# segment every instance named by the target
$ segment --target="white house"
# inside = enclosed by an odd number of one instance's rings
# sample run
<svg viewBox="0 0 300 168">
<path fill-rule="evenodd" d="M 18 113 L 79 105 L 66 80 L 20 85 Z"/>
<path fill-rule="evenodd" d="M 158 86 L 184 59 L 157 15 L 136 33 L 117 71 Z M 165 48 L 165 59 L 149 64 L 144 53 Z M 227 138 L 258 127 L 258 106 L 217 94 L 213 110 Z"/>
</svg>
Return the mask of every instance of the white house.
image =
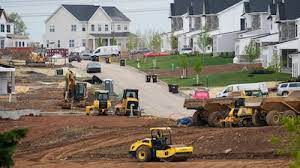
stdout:
<svg viewBox="0 0 300 168">
<path fill-rule="evenodd" d="M 102 39 L 102 43 L 107 46 L 112 44 L 114 38 L 117 42 L 117 45 L 121 46 L 122 48 L 126 48 L 128 37 L 132 35 L 129 30 L 130 30 L 130 19 L 127 17 L 115 7 L 107 6 L 83 5 L 62 5 L 45 21 L 46 32 L 44 36 L 44 43 L 47 48 L 63 48 L 72 49 L 80 47 L 86 47 L 87 49 L 94 50 L 98 45 L 97 43 L 99 38 Z"/>
</svg>

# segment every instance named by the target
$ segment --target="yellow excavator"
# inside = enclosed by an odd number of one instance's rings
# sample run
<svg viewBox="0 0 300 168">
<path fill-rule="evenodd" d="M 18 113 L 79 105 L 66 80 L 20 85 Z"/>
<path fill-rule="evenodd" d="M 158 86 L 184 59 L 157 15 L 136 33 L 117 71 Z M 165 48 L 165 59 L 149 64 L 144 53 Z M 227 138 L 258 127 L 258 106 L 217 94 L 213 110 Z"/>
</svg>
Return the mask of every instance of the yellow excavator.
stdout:
<svg viewBox="0 0 300 168">
<path fill-rule="evenodd" d="M 150 128 L 151 136 L 151 138 L 147 138 L 140 140 L 139 140 L 132 144 L 129 151 L 129 155 L 134 158 L 141 162 L 148 162 L 156 160 L 169 161 L 184 161 L 188 159 L 192 154 L 193 152 L 193 148 L 192 146 L 180 145 L 172 145 L 171 132 L 171 128 L 167 127 L 162 127 L 164 128 Z"/>
<path fill-rule="evenodd" d="M 66 109 L 71 109 L 74 105 L 81 107 L 85 107 L 87 96 L 87 83 L 81 82 L 76 82 L 76 77 L 74 72 L 69 69 L 66 74 L 65 79 L 64 101 L 64 104 L 61 106 Z"/>
<path fill-rule="evenodd" d="M 109 94 L 109 91 L 103 90 L 97 90 L 96 92 L 95 90 L 93 105 L 89 106 L 86 107 L 86 113 L 87 115 L 91 115 L 92 112 L 96 112 L 100 115 L 107 115 L 108 113 L 108 111 L 111 107 L 111 102 Z"/>
<path fill-rule="evenodd" d="M 139 99 L 138 90 L 136 89 L 125 89 L 123 92 L 123 96 L 121 101 L 114 107 L 115 109 L 115 115 L 128 116 L 132 115 L 135 116 L 141 116 L 141 113 L 139 105 Z"/>
</svg>

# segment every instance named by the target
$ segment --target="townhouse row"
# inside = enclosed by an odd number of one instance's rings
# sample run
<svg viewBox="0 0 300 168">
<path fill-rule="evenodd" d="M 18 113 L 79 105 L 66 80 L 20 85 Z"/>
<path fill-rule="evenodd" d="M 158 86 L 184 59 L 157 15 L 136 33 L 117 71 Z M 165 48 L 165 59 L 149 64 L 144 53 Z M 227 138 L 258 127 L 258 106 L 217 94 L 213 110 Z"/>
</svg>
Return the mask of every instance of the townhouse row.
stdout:
<svg viewBox="0 0 300 168">
<path fill-rule="evenodd" d="M 261 63 L 264 67 L 268 67 L 273 64 L 275 55 L 277 54 L 284 72 L 292 73 L 294 77 L 300 76 L 300 45 L 299 33 L 300 25 L 300 10 L 296 8 L 300 6 L 300 0 L 175 0 L 170 6 L 171 31 L 162 35 L 162 51 L 172 50 L 171 38 L 176 36 L 178 44 L 177 49 L 181 49 L 185 47 L 190 47 L 197 51 L 203 53 L 198 44 L 199 35 L 206 30 L 213 42 L 206 48 L 205 52 L 216 55 L 222 53 L 235 53 L 235 63 L 246 63 L 245 54 L 245 48 L 253 39 L 261 50 L 260 55 L 256 62 Z"/>
</svg>

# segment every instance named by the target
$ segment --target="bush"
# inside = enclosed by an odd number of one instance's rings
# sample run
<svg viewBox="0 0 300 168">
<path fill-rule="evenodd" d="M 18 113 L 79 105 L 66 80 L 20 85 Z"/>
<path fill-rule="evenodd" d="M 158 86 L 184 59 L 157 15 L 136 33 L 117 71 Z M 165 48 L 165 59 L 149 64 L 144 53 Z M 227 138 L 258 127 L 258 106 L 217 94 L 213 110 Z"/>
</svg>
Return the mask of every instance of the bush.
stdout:
<svg viewBox="0 0 300 168">
<path fill-rule="evenodd" d="M 248 74 L 272 74 L 276 72 L 270 69 L 258 68 L 253 70 Z"/>
</svg>

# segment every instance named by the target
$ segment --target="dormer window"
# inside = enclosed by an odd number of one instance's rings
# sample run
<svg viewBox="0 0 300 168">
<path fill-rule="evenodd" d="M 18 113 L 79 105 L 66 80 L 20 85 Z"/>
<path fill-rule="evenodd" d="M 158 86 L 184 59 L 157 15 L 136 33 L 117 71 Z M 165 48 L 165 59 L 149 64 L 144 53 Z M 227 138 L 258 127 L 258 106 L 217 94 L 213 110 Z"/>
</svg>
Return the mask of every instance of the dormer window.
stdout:
<svg viewBox="0 0 300 168">
<path fill-rule="evenodd" d="M 7 33 L 11 33 L 11 25 L 7 25 L 6 27 Z"/>
</svg>

